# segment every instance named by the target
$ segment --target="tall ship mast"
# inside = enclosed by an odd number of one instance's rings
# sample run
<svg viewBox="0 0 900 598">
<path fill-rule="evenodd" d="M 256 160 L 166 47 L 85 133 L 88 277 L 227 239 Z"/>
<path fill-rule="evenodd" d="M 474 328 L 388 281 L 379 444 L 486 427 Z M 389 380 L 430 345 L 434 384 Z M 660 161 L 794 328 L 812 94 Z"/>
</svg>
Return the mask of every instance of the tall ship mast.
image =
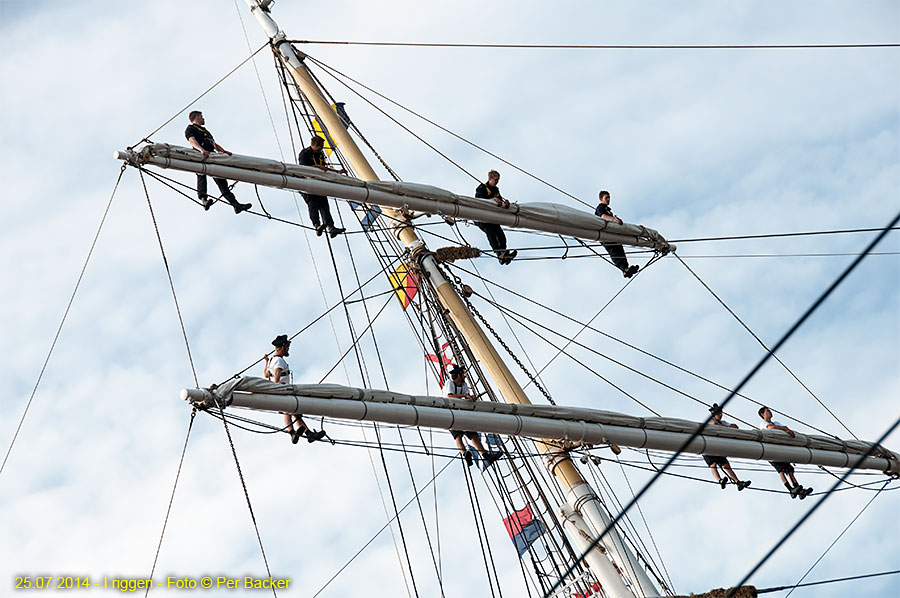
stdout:
<svg viewBox="0 0 900 598">
<path fill-rule="evenodd" d="M 602 398 L 590 407 L 573 406 L 566 394 L 554 393 L 519 340 L 517 349 L 484 312 L 487 307 L 531 331 L 552 348 L 552 357 L 583 364 L 583 354 L 607 357 L 577 335 L 566 335 L 505 307 L 493 297 L 476 263 L 484 257 L 515 269 L 529 264 L 519 244 L 520 257 L 476 247 L 471 241 L 476 222 L 561 241 L 566 261 L 570 248 L 604 260 L 610 245 L 622 247 L 641 266 L 636 283 L 662 260 L 681 259 L 668 231 L 594 214 L 593 206 L 576 207 L 551 201 L 496 202 L 421 181 L 403 181 L 389 165 L 391 148 L 376 147 L 356 120 L 348 97 L 324 84 L 324 75 L 339 72 L 301 50 L 275 22 L 272 0 L 244 0 L 250 13 L 266 34 L 282 89 L 285 111 L 302 149 L 313 134 L 325 138 L 327 170 L 297 164 L 295 160 L 228 152 L 205 155 L 184 143 L 154 137 L 115 152 L 124 172 L 138 171 L 153 215 L 149 182 L 193 181 L 193 174 L 229 180 L 242 199 L 254 203 L 251 213 L 274 221 L 271 198 L 326 196 L 332 199 L 347 234 L 364 238 L 379 269 L 375 276 L 357 271 L 349 241 L 345 250 L 337 233 L 313 240 L 328 244 L 340 299 L 322 316 L 344 312 L 352 341 L 336 365 L 323 376 L 281 384 L 263 378 L 259 361 L 217 382 L 197 379 L 180 392 L 191 408 L 191 426 L 198 415 L 218 419 L 226 432 L 252 514 L 251 493 L 238 462 L 239 430 L 265 431 L 270 442 L 286 443 L 280 414 L 297 415 L 329 435 L 310 440 L 310 450 L 341 449 L 341 426 L 356 427 L 366 440 L 383 507 L 380 517 L 391 534 L 403 590 L 370 590 L 371 595 L 453 595 L 459 573 L 443 568 L 438 515 L 424 511 L 421 496 L 442 472 L 434 467 L 436 455 L 462 470 L 475 524 L 467 561 L 486 579 L 486 595 L 501 595 L 512 587 L 533 596 L 642 598 L 679 595 L 659 553 L 634 524 L 646 486 L 632 489 L 630 498 L 615 496 L 603 473 L 630 455 L 640 455 L 663 482 L 671 464 L 703 457 L 738 460 L 775 479 L 770 463 L 790 463 L 838 475 L 880 475 L 886 486 L 900 474 L 900 456 L 878 438 L 857 438 L 841 423 L 848 434 L 833 434 L 833 424 L 802 427 L 792 418 L 790 433 L 741 420 L 741 427 L 715 426 L 708 403 L 689 417 L 673 417 L 665 408 L 652 416 L 604 409 Z M 409 328 L 433 387 L 389 381 L 382 362 L 399 356 L 375 340 L 375 321 L 390 310 Z M 409 503 L 393 486 L 386 450 L 402 454 L 409 472 Z M 451 370 L 463 369 L 476 401 L 446 396 Z M 726 418 L 739 401 L 748 399 L 742 386 L 721 388 Z M 340 495 L 340 476 L 330 472 L 306 483 Z M 476 451 L 471 437 L 464 436 L 465 453 L 457 454 L 447 430 L 469 432 L 487 448 Z M 409 539 L 412 512 L 421 518 L 417 548 Z M 457 231 L 466 227 L 468 237 L 432 234 L 434 224 Z M 372 292 L 387 297 L 378 313 L 369 312 Z M 341 269 L 336 253 L 348 252 L 355 273 Z M 302 333 L 282 329 L 298 347 L 309 341 Z M 347 384 L 335 384 L 329 376 L 338 367 L 344 368 Z M 791 506 L 817 498 L 791 490 Z M 766 358 L 780 362 L 777 349 L 762 342 Z M 730 588 L 732 595 L 756 595 L 752 586 Z M 422 458 L 430 458 L 432 477 L 422 477 Z M 335 529 L 354 525 L 352 512 Z M 591 323 L 579 322 L 583 331 L 599 332 Z M 355 357 L 359 372 L 345 371 Z M 824 484 L 818 490 L 823 499 L 829 494 Z"/>
</svg>

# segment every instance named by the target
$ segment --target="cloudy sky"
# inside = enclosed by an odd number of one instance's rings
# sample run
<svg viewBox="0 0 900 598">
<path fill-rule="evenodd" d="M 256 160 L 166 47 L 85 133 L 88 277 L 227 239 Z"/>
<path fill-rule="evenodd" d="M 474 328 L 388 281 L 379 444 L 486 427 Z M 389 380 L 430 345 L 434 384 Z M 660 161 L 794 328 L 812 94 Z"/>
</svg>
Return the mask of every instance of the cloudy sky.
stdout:
<svg viewBox="0 0 900 598">
<path fill-rule="evenodd" d="M 900 211 L 900 53 L 898 49 L 576 50 L 393 48 L 307 44 L 301 49 L 594 206 L 598 189 L 610 189 L 617 214 L 675 239 L 880 227 Z M 177 114 L 152 140 L 184 145 L 185 106 L 241 61 L 253 50 L 266 40 L 242 2 L 162 0 L 150 3 L 0 0 L 2 175 L 0 284 L 0 438 L 4 455 L 16 432 L 119 174 L 112 152 L 135 144 Z M 131 169 L 125 172 L 71 310 L 0 478 L 0 587 L 12 588 L 17 575 L 146 577 L 153 563 L 190 416 L 178 390 L 195 384 L 140 177 Z M 279 1 L 272 13 L 292 39 L 558 44 L 848 44 L 900 42 L 900 10 L 896 2 L 537 2 Z M 340 298 L 327 244 L 301 228 L 233 212 L 220 203 L 208 212 L 150 179 L 148 187 L 201 386 L 221 381 L 257 361 L 277 333 L 295 333 Z M 743 392 L 804 423 L 847 438 L 849 434 L 812 393 L 859 438 L 874 440 L 897 418 L 900 379 L 900 236 L 893 231 L 779 354 L 811 392 L 771 362 Z M 290 445 L 285 436 L 231 430 L 272 574 L 292 579 L 289 595 L 313 596 L 386 522 L 379 487 L 392 507 L 379 455 L 356 446 Z M 769 465 L 737 462 L 754 486 L 741 494 L 684 478 L 662 478 L 640 504 L 669 576 L 679 593 L 699 592 L 736 583 L 812 504 L 761 490 L 781 488 Z M 678 254 L 762 340 L 771 346 L 874 236 L 866 233 L 680 244 Z M 677 259 L 669 257 L 647 268 L 594 322 L 599 329 L 730 388 L 763 356 L 762 348 Z M 222 423 L 202 413 L 196 417 L 154 578 L 264 575 L 265 569 Z M 440 596 L 421 521 L 440 542 L 445 595 L 489 595 L 462 470 L 455 462 L 402 520 L 420 596 Z M 280 159 L 293 154 L 271 56 L 264 49 L 256 60 L 265 95 L 250 62 L 196 104 L 221 145 L 238 153 Z M 540 249 L 506 268 L 487 258 L 461 266 L 585 322 L 623 287 L 620 274 L 600 259 L 561 259 L 562 249 Z M 324 74 L 322 80 L 393 169 L 406 179 L 470 193 L 476 182 Z M 826 579 L 900 569 L 900 494 L 882 492 L 806 580 Z M 873 496 L 871 486 L 836 493 L 750 582 L 761 588 L 794 584 Z M 479 178 L 495 167 L 509 199 L 581 204 L 383 102 L 391 113 Z M 411 393 L 437 392 L 408 326 L 394 302 L 374 326 L 390 389 Z M 650 416 L 649 410 L 563 355 L 542 376 L 557 402 Z M 384 532 L 321 595 L 406 595 L 391 534 Z M 340 310 L 296 339 L 290 356 L 297 382 L 319 382 L 349 345 L 348 321 Z M 661 415 L 701 420 L 703 406 L 580 348 L 571 354 Z M 579 341 L 710 404 L 725 392 L 593 333 Z M 481 479 L 476 481 L 504 593 L 525 595 L 515 555 Z M 400 505 L 425 484 L 446 458 L 387 456 L 390 483 Z M 476 305 L 511 346 L 539 370 L 556 351 L 480 299 Z M 345 291 L 378 272 L 363 236 L 332 244 Z M 793 596 L 897 596 L 900 575 L 796 590 Z M 493 286 L 497 302 L 570 336 L 580 327 Z M 262 201 L 273 215 L 303 223 L 294 195 L 261 188 Z M 407 431 L 405 443 L 451 447 L 449 434 Z M 600 469 L 624 503 L 631 495 L 620 467 L 607 464 Z M 798 470 L 801 483 L 825 490 L 835 478 L 807 466 Z M 558 246 L 560 239 L 512 232 L 515 247 Z M 355 359 L 327 377 L 328 382 L 362 384 Z M 431 222 L 424 237 L 431 247 L 446 245 L 454 230 Z M 739 398 L 728 412 L 755 425 L 756 404 Z M 364 345 L 373 386 L 385 386 L 372 343 Z M 332 424 L 333 437 L 358 442 L 361 429 Z M 487 246 L 479 229 L 461 224 L 457 231 L 474 245 Z M 706 480 L 707 471 L 686 459 L 677 472 Z M 634 490 L 647 480 L 646 471 L 627 468 Z M 238 198 L 259 204 L 252 187 L 238 185 Z M 339 211 L 352 232 L 360 228 L 345 204 Z M 627 461 L 647 466 L 646 454 L 627 451 Z M 352 310 L 356 331 L 366 327 L 359 305 Z M 383 292 L 387 282 L 376 277 L 366 295 Z M 477 277 L 459 271 L 467 283 L 487 294 Z M 853 477 L 856 484 L 885 479 L 872 474 Z M 165 173 L 190 185 L 192 174 Z M 900 432 L 885 443 L 900 450 Z M 256 416 L 277 425 L 280 416 Z"/>
</svg>

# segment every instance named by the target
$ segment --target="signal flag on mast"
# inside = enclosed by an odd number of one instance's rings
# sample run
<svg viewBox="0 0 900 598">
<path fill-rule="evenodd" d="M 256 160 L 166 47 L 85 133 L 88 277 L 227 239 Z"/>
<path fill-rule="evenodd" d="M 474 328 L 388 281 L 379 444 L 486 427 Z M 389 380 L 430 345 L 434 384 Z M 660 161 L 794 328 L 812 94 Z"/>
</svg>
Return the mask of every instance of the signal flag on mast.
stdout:
<svg viewBox="0 0 900 598">
<path fill-rule="evenodd" d="M 405 264 L 400 264 L 393 273 L 389 275 L 391 283 L 404 310 L 410 305 L 418 290 L 417 286 L 418 280 L 416 274 L 409 271 Z"/>
<path fill-rule="evenodd" d="M 375 205 L 368 207 L 355 201 L 349 201 L 350 208 L 356 211 L 363 211 L 364 214 L 361 219 L 362 229 L 369 233 L 378 217 L 382 212 L 379 206 Z M 326 155 L 330 156 L 337 147 L 337 144 L 321 121 L 317 117 L 312 120 L 313 128 L 317 135 L 325 139 L 323 147 Z M 345 105 L 342 101 L 331 105 L 331 107 L 339 117 L 345 129 L 349 129 L 351 122 L 346 112 Z"/>
<path fill-rule="evenodd" d="M 441 390 L 443 388 L 448 377 L 447 370 L 447 366 L 455 365 L 452 360 L 445 355 L 446 349 L 449 347 L 450 343 L 448 342 L 441 345 L 441 352 L 440 356 L 433 354 L 425 354 L 428 360 L 438 364 L 438 379 Z"/>
<path fill-rule="evenodd" d="M 524 554 L 532 543 L 545 532 L 544 527 L 540 520 L 533 519 L 533 514 L 530 505 L 526 505 L 523 509 L 515 511 L 513 514 L 503 519 L 504 524 L 517 549 L 518 553 L 520 557 Z"/>
</svg>

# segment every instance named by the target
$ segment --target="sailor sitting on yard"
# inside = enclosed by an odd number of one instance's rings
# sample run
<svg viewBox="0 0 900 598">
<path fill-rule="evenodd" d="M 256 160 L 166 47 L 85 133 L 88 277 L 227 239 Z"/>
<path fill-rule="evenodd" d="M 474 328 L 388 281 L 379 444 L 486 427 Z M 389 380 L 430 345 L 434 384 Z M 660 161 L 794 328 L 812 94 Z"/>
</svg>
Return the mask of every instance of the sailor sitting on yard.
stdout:
<svg viewBox="0 0 900 598">
<path fill-rule="evenodd" d="M 741 481 L 733 470 L 727 458 L 723 456 L 711 456 L 703 455 L 703 458 L 709 467 L 715 480 L 716 480 L 724 491 L 729 479 L 736 485 L 739 491 L 751 485 L 751 481 Z M 712 414 L 712 418 L 709 424 L 735 428 L 739 427 L 735 424 L 727 422 L 722 419 L 723 412 L 719 406 L 715 402 L 709 410 Z M 719 465 L 728 477 L 726 478 L 721 477 L 718 470 Z"/>
<path fill-rule="evenodd" d="M 484 460 L 485 464 L 485 469 L 501 457 L 501 452 L 489 452 L 484 449 L 477 432 L 454 430 L 449 430 L 453 437 L 460 452 L 469 466 L 473 465 L 474 457 L 471 451 L 464 446 L 461 436 L 465 435 Z M 456 364 L 449 373 L 451 379 L 448 383 L 447 398 L 463 398 L 472 401 L 477 401 L 476 397 L 472 395 L 469 387 L 465 381 L 465 370 Z"/>
<path fill-rule="evenodd" d="M 190 124 L 185 131 L 185 136 L 191 146 L 202 154 L 204 159 L 209 157 L 211 153 L 223 153 L 231 156 L 232 152 L 226 150 L 215 141 L 211 133 L 204 127 L 205 121 L 202 112 L 194 110 L 189 113 Z M 219 177 L 212 177 L 218 187 L 224 199 L 232 205 L 236 214 L 251 208 L 252 204 L 238 202 L 229 188 L 227 180 Z M 207 178 L 205 174 L 197 173 L 197 193 L 204 210 L 209 210 L 215 201 L 207 196 Z"/>
<path fill-rule="evenodd" d="M 282 334 L 275 338 L 271 343 L 276 347 L 273 357 L 269 358 L 268 354 L 264 354 L 264 376 L 276 383 L 287 384 L 292 384 L 292 373 L 284 357 L 288 356 L 291 342 L 286 335 Z M 301 436 L 305 436 L 310 443 L 320 440 L 327 434 L 324 430 L 316 431 L 309 429 L 300 415 L 284 413 L 284 419 L 286 427 L 290 434 L 292 443 L 296 444 Z M 295 431 L 294 427 L 295 421 L 298 427 Z"/>
<path fill-rule="evenodd" d="M 638 270 L 639 266 L 635 265 L 629 266 L 628 261 L 623 248 L 622 244 L 601 242 L 609 254 L 614 265 L 621 270 L 626 278 L 632 277 Z M 595 210 L 595 215 L 603 219 L 617 222 L 619 224 L 623 224 L 623 221 L 612 212 L 609 206 L 611 197 L 609 192 L 602 189 L 599 193 L 599 199 L 600 203 Z"/>
<path fill-rule="evenodd" d="M 794 475 L 794 469 L 791 463 L 786 462 L 770 461 L 770 464 L 778 471 L 781 481 L 790 493 L 792 499 L 799 497 L 801 500 L 813 492 L 813 488 L 803 488 L 797 481 Z M 767 407 L 763 406 L 757 412 L 764 421 L 760 424 L 760 428 L 764 430 L 769 429 L 775 429 L 783 431 L 787 433 L 793 438 L 795 434 L 790 428 L 772 419 L 772 411 Z"/>
</svg>

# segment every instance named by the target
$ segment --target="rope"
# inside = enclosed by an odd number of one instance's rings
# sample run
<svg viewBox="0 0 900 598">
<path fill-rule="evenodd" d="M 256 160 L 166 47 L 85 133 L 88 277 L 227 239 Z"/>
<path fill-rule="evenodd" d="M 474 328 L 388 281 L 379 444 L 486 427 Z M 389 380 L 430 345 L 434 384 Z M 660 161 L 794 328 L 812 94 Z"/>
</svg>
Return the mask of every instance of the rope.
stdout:
<svg viewBox="0 0 900 598">
<path fill-rule="evenodd" d="M 900 570 L 893 570 L 884 572 L 832 579 L 791 586 L 783 586 L 764 589 L 757 589 L 757 594 L 768 593 L 778 591 L 782 591 L 789 588 L 804 587 L 854 580 L 863 579 L 881 576 L 899 574 Z"/>
<path fill-rule="evenodd" d="M 811 516 L 831 495 L 848 475 L 867 457 L 873 452 L 878 445 L 900 425 L 900 418 L 898 418 L 880 437 L 874 444 L 870 445 L 867 451 L 855 461 L 849 469 L 818 501 L 769 551 L 743 578 L 735 587 L 741 586 L 755 574 L 777 551 Z M 733 589 L 726 598 L 732 598 L 734 594 Z"/>
<path fill-rule="evenodd" d="M 249 495 L 245 480 L 243 476 L 239 461 L 230 431 L 224 413 L 224 407 L 216 397 L 216 405 L 218 408 L 221 416 L 224 429 L 229 443 L 248 508 L 264 562 L 268 578 L 271 579 L 272 577 L 259 530 Z M 272 593 L 277 598 L 277 594 L 273 583 L 272 588 Z"/>
<path fill-rule="evenodd" d="M 194 420 L 197 413 L 197 408 L 192 408 L 189 421 L 189 424 L 175 478 L 159 540 L 150 573 L 147 579 L 152 579 L 154 575 L 164 536 L 166 530 L 174 499 L 175 493 L 180 476 Z M 150 586 L 148 585 L 145 592 L 145 598 L 149 594 Z"/>
<path fill-rule="evenodd" d="M 534 322 L 506 308 L 492 303 L 498 309 L 505 312 L 511 319 L 549 345 L 568 357 L 581 366 L 635 402 L 655 415 L 661 417 L 659 413 L 583 362 L 533 329 L 521 323 L 520 317 L 529 321 Z M 639 371 L 600 353 L 593 349 L 570 338 L 572 344 L 573 343 L 611 361 L 662 385 L 691 398 L 690 396 Z M 550 331 L 565 339 L 566 337 L 560 333 L 549 328 L 545 327 Z M 475 292 L 474 294 L 491 303 L 492 302 Z M 702 402 L 698 399 L 693 399 Z"/>
<path fill-rule="evenodd" d="M 259 70 L 253 58 L 252 63 L 270 122 L 272 127 L 276 142 L 277 148 L 282 159 L 284 163 L 284 156 L 277 130 L 265 91 Z M 244 22 L 241 9 L 238 4 L 237 0 L 234 0 L 235 8 L 238 14 L 240 24 L 244 35 L 248 50 L 252 51 L 252 47 L 250 41 Z M 251 58 L 256 55 L 254 53 Z"/>
<path fill-rule="evenodd" d="M 330 76 L 343 85 L 349 90 L 415 138 L 421 142 L 474 180 L 478 181 L 478 178 L 454 160 L 408 128 L 395 118 L 376 105 L 370 100 L 339 79 L 329 71 L 334 69 L 310 56 L 307 55 L 307 58 L 324 69 Z M 335 70 L 335 72 L 344 76 L 343 74 Z"/>
<path fill-rule="evenodd" d="M 676 254 L 674 254 L 677 259 L 710 293 L 765 350 L 770 351 L 767 346 L 715 292 Z M 841 420 L 835 413 L 831 411 L 817 395 L 776 355 L 772 354 L 772 357 L 834 418 L 854 439 L 860 440 Z"/>
<path fill-rule="evenodd" d="M 637 508 L 649 536 L 654 549 L 658 558 L 669 587 L 674 591 L 674 585 L 668 572 L 654 537 L 641 508 L 638 502 L 636 504 Z M 618 456 L 614 457 L 618 463 L 622 471 L 623 476 L 629 489 L 630 493 L 634 496 L 634 491 L 627 475 L 625 471 L 624 466 Z M 635 534 L 640 538 L 635 529 Z M 644 548 L 649 553 L 645 545 Z"/>
<path fill-rule="evenodd" d="M 390 526 L 393 521 L 398 518 L 399 514 L 405 510 L 417 497 L 436 481 L 437 477 L 441 475 L 454 461 L 450 460 L 436 474 L 432 476 L 431 480 L 422 487 L 415 496 L 414 496 L 400 509 L 398 513 L 387 522 L 338 570 L 312 597 L 315 598 L 320 594 L 370 545 L 374 542 L 381 533 Z"/>
<path fill-rule="evenodd" d="M 389 42 L 334 40 L 291 40 L 291 43 L 308 44 L 351 45 L 374 46 L 415 47 L 516 49 L 555 49 L 582 50 L 605 49 L 687 49 L 696 50 L 719 49 L 832 49 L 853 48 L 857 49 L 884 48 L 899 47 L 898 43 L 811 44 L 704 44 L 672 45 L 652 44 L 648 45 L 624 44 L 552 44 L 484 43 L 446 43 L 424 42 Z"/>
<path fill-rule="evenodd" d="M 379 428 L 376 426 L 375 431 L 379 446 L 379 451 L 392 505 L 394 511 L 398 529 L 400 533 L 401 541 L 409 572 L 414 594 L 418 597 L 419 595 L 416 583 L 403 528 L 400 518 L 400 512 L 397 507 L 396 497 L 389 474 L 388 468 L 383 450 L 381 450 L 381 440 Z"/>
<path fill-rule="evenodd" d="M 550 395 L 525 366 L 514 352 L 508 346 L 505 342 L 490 324 L 465 295 L 461 293 L 458 287 L 461 283 L 461 279 L 454 274 L 445 270 L 445 274 L 453 280 L 452 283 L 458 295 L 462 297 L 470 311 L 474 314 L 491 333 L 507 353 L 516 363 L 529 379 L 543 395 L 551 405 L 557 405 Z"/>
<path fill-rule="evenodd" d="M 581 328 L 575 335 L 568 339 L 565 345 L 555 353 L 553 357 L 547 361 L 547 362 L 537 373 L 538 376 L 551 365 L 559 355 L 563 353 L 568 346 L 586 329 L 587 329 L 594 320 L 602 314 L 605 310 L 631 283 L 635 279 L 632 276 L 613 297 L 608 300 L 606 304 L 585 324 Z"/>
<path fill-rule="evenodd" d="M 830 550 L 840 539 L 859 518 L 863 513 L 889 484 L 891 480 L 887 479 L 884 484 L 851 521 L 830 545 L 809 568 L 795 584 L 785 598 L 787 598 L 793 591 L 797 587 L 804 581 L 809 574 L 827 554 Z"/>
<path fill-rule="evenodd" d="M 434 551 L 430 535 L 428 530 L 423 508 L 419 496 L 419 492 L 417 488 L 409 457 L 409 453 L 403 440 L 400 426 L 396 426 L 398 436 L 403 447 L 402 451 L 404 455 L 412 487 L 415 494 L 415 498 L 418 508 L 430 553 L 432 561 L 435 571 L 441 596 L 445 596 L 441 572 Z"/>
<path fill-rule="evenodd" d="M 774 238 L 822 235 L 840 234 L 870 232 L 879 232 L 885 229 L 880 228 L 860 228 L 858 229 L 841 229 L 818 231 L 797 232 L 750 235 L 728 236 L 697 238 L 681 239 L 671 240 L 672 243 L 704 242 L 709 241 Z M 892 226 L 887 230 L 900 230 L 900 227 Z"/>
<path fill-rule="evenodd" d="M 607 338 L 687 374 L 725 391 L 730 392 L 729 388 L 679 365 L 656 355 L 598 329 L 587 325 L 588 329 Z M 582 322 L 564 313 L 550 307 L 488 279 L 482 279 L 513 295 L 574 323 L 585 326 Z M 823 430 L 788 414 L 781 412 L 783 416 L 793 421 L 826 435 L 832 435 Z M 741 393 L 736 393 L 737 396 L 747 400 L 759 406 L 763 406 L 763 403 Z M 732 418 L 754 428 L 755 426 L 733 415 L 726 412 Z M 467 274 L 474 275 L 473 273 L 459 266 L 454 266 Z"/>
<path fill-rule="evenodd" d="M 264 48 L 269 45 L 268 39 L 263 45 L 217 81 L 205 91 L 191 101 L 161 125 L 153 131 L 145 136 L 141 141 L 148 141 L 154 135 L 202 98 L 216 87 L 251 59 Z"/>
<path fill-rule="evenodd" d="M 377 272 L 359 287 L 348 294 L 335 303 L 301 329 L 289 337 L 289 340 L 293 340 L 310 328 L 323 318 L 327 316 L 345 302 L 346 298 L 358 292 L 367 285 L 380 276 L 383 272 Z M 260 358 L 255 361 L 238 372 L 232 375 L 229 379 L 233 379 L 238 377 L 263 361 L 263 358 Z M 379 294 L 372 297 L 382 296 Z M 220 384 L 224 383 L 225 381 L 220 382 Z"/>
<path fill-rule="evenodd" d="M 508 161 L 496 154 L 446 128 L 434 121 L 416 112 L 355 79 L 312 57 L 307 57 L 327 71 L 331 71 L 362 87 L 372 93 L 418 118 L 434 126 L 442 131 L 496 159 L 531 178 L 568 197 L 588 207 L 592 206 L 568 192 Z M 351 91 L 417 138 L 421 139 L 366 98 L 341 81 L 334 74 L 328 72 L 334 79 L 340 82 Z M 476 180 L 481 180 L 459 167 Z M 440 151 L 434 150 L 445 157 Z"/>
<path fill-rule="evenodd" d="M 361 335 L 359 338 L 355 339 L 348 349 L 342 354 L 338 360 L 321 378 L 319 382 L 321 384 L 344 360 L 351 350 L 355 350 L 361 338 Z M 365 329 L 362 334 L 369 330 L 374 322 L 391 302 L 393 297 L 388 297 L 387 301 L 383 304 L 370 324 Z"/>
<path fill-rule="evenodd" d="M 735 254 L 713 255 L 688 255 L 680 254 L 681 258 L 693 259 L 738 258 L 770 258 L 793 257 L 840 257 L 855 256 L 855 253 L 800 253 L 798 254 Z M 900 252 L 872 252 L 870 256 L 887 256 L 900 255 Z"/>
<path fill-rule="evenodd" d="M 465 480 L 477 536 L 481 550 L 482 558 L 491 594 L 491 596 L 495 596 L 493 580 L 491 576 L 491 571 L 488 562 L 487 554 L 485 550 L 485 539 L 482 534 L 482 530 L 479 521 L 474 496 L 475 492 L 474 487 L 474 481 L 463 459 L 459 459 Z"/>
<path fill-rule="evenodd" d="M 0 476 L 2 474 L 25 420 L 59 337 L 90 260 L 114 198 L 120 182 L 127 166 L 123 163 L 113 189 L 104 211 L 81 270 L 58 327 L 26 405 L 0 467 Z"/>
<path fill-rule="evenodd" d="M 531 368 L 536 369 L 535 364 L 511 325 L 505 315 L 501 312 L 505 324 L 515 340 L 515 341 Z M 469 248 L 469 244 L 458 227 L 452 227 L 455 233 L 465 245 Z M 489 295 L 494 299 L 492 291 L 486 282 L 482 280 L 482 284 Z M 481 274 L 476 264 L 472 263 L 472 267 L 481 277 Z M 534 377 L 543 384 L 543 380 L 539 377 L 541 372 L 537 372 Z M 438 249 L 435 258 L 439 259 L 438 253 L 442 250 Z M 531 383 L 530 382 L 523 387 L 523 391 Z"/>
<path fill-rule="evenodd" d="M 184 340 L 190 365 L 194 379 L 195 387 L 199 389 L 199 383 L 198 378 L 194 364 L 184 323 L 178 302 L 171 273 L 165 253 L 159 229 L 152 206 L 149 194 L 143 174 L 143 168 L 138 167 L 138 169 L 153 224 L 160 249 L 162 258 L 165 268 L 176 309 L 177 314 Z"/>
<path fill-rule="evenodd" d="M 864 250 L 820 296 L 783 336 L 772 349 L 768 351 L 743 379 L 727 396 L 720 405 L 724 409 L 741 388 L 745 386 L 765 364 L 769 359 L 805 322 L 862 261 L 871 250 L 886 236 L 888 232 L 900 219 L 899 212 L 887 226 L 869 244 Z M 660 476 L 694 439 L 699 436 L 703 427 L 701 426 L 685 441 L 663 466 L 661 470 L 655 474 L 651 478 L 623 510 L 619 512 L 591 544 L 587 550 L 592 550 L 602 538 L 652 486 Z M 710 415 L 704 423 L 709 424 L 713 415 Z M 874 450 L 874 443 L 867 452 Z M 555 589 L 559 585 L 558 581 L 551 590 Z M 575 569 L 573 564 L 569 570 Z"/>
</svg>

